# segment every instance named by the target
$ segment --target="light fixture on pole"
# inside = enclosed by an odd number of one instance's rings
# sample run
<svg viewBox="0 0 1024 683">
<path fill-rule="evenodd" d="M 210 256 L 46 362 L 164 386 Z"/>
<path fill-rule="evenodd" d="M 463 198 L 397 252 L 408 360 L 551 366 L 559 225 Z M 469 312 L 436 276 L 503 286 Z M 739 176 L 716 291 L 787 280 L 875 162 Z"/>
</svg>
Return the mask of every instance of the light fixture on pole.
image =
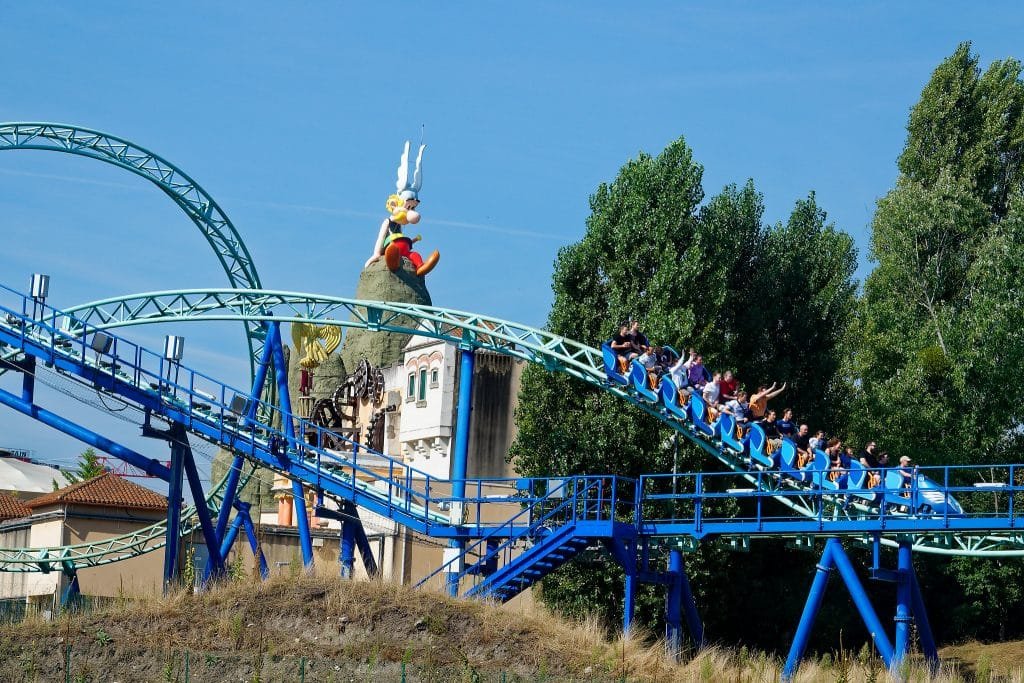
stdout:
<svg viewBox="0 0 1024 683">
<path fill-rule="evenodd" d="M 30 291 L 33 302 L 33 318 L 39 318 L 44 308 L 45 300 L 48 295 L 50 276 L 38 273 L 34 273 L 31 277 L 31 287 Z"/>
<path fill-rule="evenodd" d="M 185 338 L 181 336 L 171 335 L 165 336 L 164 353 L 164 358 L 167 362 L 167 380 L 169 384 L 177 385 L 180 366 L 180 362 L 183 356 Z"/>
</svg>

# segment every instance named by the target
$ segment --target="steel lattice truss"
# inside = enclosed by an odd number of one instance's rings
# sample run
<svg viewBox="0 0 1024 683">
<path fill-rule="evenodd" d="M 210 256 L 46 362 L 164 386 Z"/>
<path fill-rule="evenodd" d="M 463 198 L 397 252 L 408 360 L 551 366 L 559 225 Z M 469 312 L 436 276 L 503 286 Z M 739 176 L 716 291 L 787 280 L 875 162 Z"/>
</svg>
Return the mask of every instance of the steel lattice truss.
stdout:
<svg viewBox="0 0 1024 683">
<path fill-rule="evenodd" d="M 569 375 L 630 402 L 688 438 L 732 470 L 741 473 L 753 484 L 758 479 L 747 472 L 747 463 L 736 454 L 695 436 L 689 426 L 606 378 L 599 350 L 540 329 L 478 314 L 435 307 L 391 302 L 379 302 L 281 291 L 212 289 L 158 292 L 118 297 L 65 309 L 77 320 L 99 329 L 108 329 L 154 323 L 220 320 L 307 322 L 312 320 L 341 327 L 412 334 L 439 339 L 462 347 L 496 352 L 542 365 L 545 369 Z M 987 535 L 951 533 L 938 535 L 917 535 L 914 540 L 916 549 L 937 554 L 1024 556 L 1024 534 Z M 805 517 L 818 516 L 814 496 L 785 495 L 775 499 Z M 858 511 L 855 506 L 839 515 L 853 517 Z"/>
<path fill-rule="evenodd" d="M 260 288 L 261 283 L 251 256 L 240 235 L 230 220 L 211 196 L 184 171 L 160 156 L 129 141 L 104 133 L 76 126 L 59 124 L 14 122 L 0 124 L 0 151 L 24 149 L 62 152 L 94 159 L 120 167 L 148 180 L 158 187 L 179 206 L 199 229 L 213 249 L 227 276 L 231 286 L 241 288 Z M 251 356 L 259 359 L 262 331 L 258 323 L 246 324 Z"/>
</svg>

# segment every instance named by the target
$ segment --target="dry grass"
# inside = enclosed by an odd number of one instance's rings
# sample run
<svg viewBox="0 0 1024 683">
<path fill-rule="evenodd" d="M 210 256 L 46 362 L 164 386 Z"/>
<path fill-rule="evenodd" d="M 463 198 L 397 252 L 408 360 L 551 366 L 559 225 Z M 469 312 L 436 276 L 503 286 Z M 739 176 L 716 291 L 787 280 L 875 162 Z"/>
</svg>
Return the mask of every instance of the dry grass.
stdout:
<svg viewBox="0 0 1024 683">
<path fill-rule="evenodd" d="M 349 582 L 320 578 L 279 577 L 265 583 L 229 582 L 199 596 L 185 592 L 117 605 L 86 615 L 68 615 L 52 623 L 33 619 L 16 627 L 0 627 L 0 680 L 59 680 L 63 677 L 61 653 L 70 644 L 75 652 L 75 680 L 181 680 L 181 652 L 193 653 L 191 680 L 297 680 L 299 658 L 308 661 L 308 680 L 398 680 L 402 662 L 409 663 L 409 681 L 498 681 L 503 674 L 508 681 L 734 681 L 738 683 L 779 680 L 782 660 L 758 653 L 711 646 L 679 665 L 667 661 L 664 645 L 639 632 L 610 641 L 596 619 L 575 623 L 545 613 L 526 615 L 484 603 L 454 600 L 444 595 L 376 582 Z M 907 681 L 974 681 L 974 674 L 1003 676 L 1000 680 L 1024 683 L 1024 675 L 1012 663 L 1024 660 L 1024 645 L 1017 643 L 1016 660 L 1008 652 L 984 652 L 984 646 L 973 644 L 943 651 L 953 661 L 932 677 L 920 661 L 912 661 L 902 673 Z M 797 681 L 871 682 L 891 680 L 879 661 L 864 654 L 807 661 L 798 672 Z M 1000 661 L 999 670 L 984 662 Z"/>
</svg>

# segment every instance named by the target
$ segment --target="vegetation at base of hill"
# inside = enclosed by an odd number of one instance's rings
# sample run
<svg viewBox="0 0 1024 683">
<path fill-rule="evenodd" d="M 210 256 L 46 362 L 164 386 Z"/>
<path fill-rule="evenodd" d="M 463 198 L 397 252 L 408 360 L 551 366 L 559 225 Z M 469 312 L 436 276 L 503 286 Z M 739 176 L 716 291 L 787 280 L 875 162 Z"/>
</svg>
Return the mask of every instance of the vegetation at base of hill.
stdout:
<svg viewBox="0 0 1024 683">
<path fill-rule="evenodd" d="M 399 682 L 546 682 L 606 683 L 673 681 L 778 681 L 782 660 L 763 653 L 714 647 L 687 653 L 680 665 L 668 662 L 663 642 L 648 642 L 639 631 L 633 637 L 610 640 L 596 619 L 573 623 L 543 612 L 525 614 L 503 607 L 390 584 L 280 575 L 267 582 L 245 578 L 217 585 L 203 595 L 182 591 L 166 597 L 123 601 L 89 612 L 64 614 L 49 622 L 37 619 L 0 627 L 0 679 L 12 683 L 63 680 L 97 683 L 103 681 L 240 681 Z M 933 678 L 917 655 L 912 655 L 903 671 L 907 680 L 941 683 L 989 679 L 971 676 L 972 672 L 1009 676 L 1001 680 L 1024 681 L 1019 644 L 1005 644 L 997 651 L 973 643 L 961 647 Z M 854 682 L 887 680 L 882 663 L 866 648 L 858 652 L 834 651 L 803 663 L 795 680 L 801 683 L 832 680 Z"/>
<path fill-rule="evenodd" d="M 859 294 L 852 279 L 856 256 L 850 236 L 829 224 L 813 193 L 796 204 L 786 224 L 763 225 L 763 201 L 753 182 L 729 187 L 705 202 L 700 166 L 681 137 L 656 156 L 640 154 L 593 194 L 584 238 L 559 252 L 554 269 L 550 331 L 595 344 L 611 337 L 622 320 L 637 318 L 652 342 L 699 349 L 710 368 L 738 370 L 741 385 L 788 381 L 789 389 L 772 406 L 793 406 L 799 419 L 861 447 L 869 438 L 896 456 L 908 454 L 921 464 L 977 464 L 1019 461 L 1024 439 L 1024 92 L 1019 61 L 996 61 L 983 72 L 966 42 L 936 69 L 911 113 L 896 186 L 879 202 L 872 226 L 871 257 L 876 264 Z M 668 432 L 653 418 L 575 380 L 530 367 L 524 374 L 517 416 L 520 433 L 509 454 L 527 476 L 602 473 L 672 472 L 674 456 Z M 767 541 L 748 555 L 730 555 L 708 542 L 686 560 L 709 633 L 715 639 L 774 649 L 785 647 L 797 622 L 816 558 Z M 919 555 L 917 565 L 926 594 L 943 596 L 933 626 L 939 639 L 1016 637 L 1024 633 L 1024 623 L 1009 617 L 1024 610 L 1024 567 L 1021 559 L 980 560 Z M 621 619 L 622 572 L 612 562 L 573 563 L 543 581 L 543 601 L 566 613 L 598 612 L 611 624 Z M 865 637 L 851 610 L 830 598 L 816 632 L 818 648 L 830 646 L 839 630 Z M 647 624 L 662 624 L 663 591 L 650 587 L 640 595 L 638 617 Z M 675 463 L 682 472 L 714 467 L 696 448 L 683 446 Z M 891 585 L 872 585 L 884 623 L 893 602 Z"/>
</svg>

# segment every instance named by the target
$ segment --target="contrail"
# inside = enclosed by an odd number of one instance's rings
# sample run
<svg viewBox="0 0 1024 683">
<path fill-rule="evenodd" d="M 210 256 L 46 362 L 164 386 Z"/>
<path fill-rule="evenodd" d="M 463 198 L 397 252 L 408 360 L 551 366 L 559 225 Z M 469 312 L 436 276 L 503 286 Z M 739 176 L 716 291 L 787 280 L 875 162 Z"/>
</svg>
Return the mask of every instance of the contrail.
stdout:
<svg viewBox="0 0 1024 683">
<path fill-rule="evenodd" d="M 222 198 L 227 202 L 284 210 L 293 210 L 370 219 L 377 219 L 381 217 L 381 213 L 376 213 L 332 207 L 251 200 L 229 196 Z M 562 236 L 538 231 L 477 223 L 431 218 L 427 223 L 441 226 L 468 229 L 519 237 L 526 237 L 559 242 L 567 241 Z M 0 173 L 8 175 L 37 178 L 139 191 L 145 191 L 145 187 L 137 185 L 95 180 L 80 177 L 24 171 L 0 168 Z"/>
</svg>

